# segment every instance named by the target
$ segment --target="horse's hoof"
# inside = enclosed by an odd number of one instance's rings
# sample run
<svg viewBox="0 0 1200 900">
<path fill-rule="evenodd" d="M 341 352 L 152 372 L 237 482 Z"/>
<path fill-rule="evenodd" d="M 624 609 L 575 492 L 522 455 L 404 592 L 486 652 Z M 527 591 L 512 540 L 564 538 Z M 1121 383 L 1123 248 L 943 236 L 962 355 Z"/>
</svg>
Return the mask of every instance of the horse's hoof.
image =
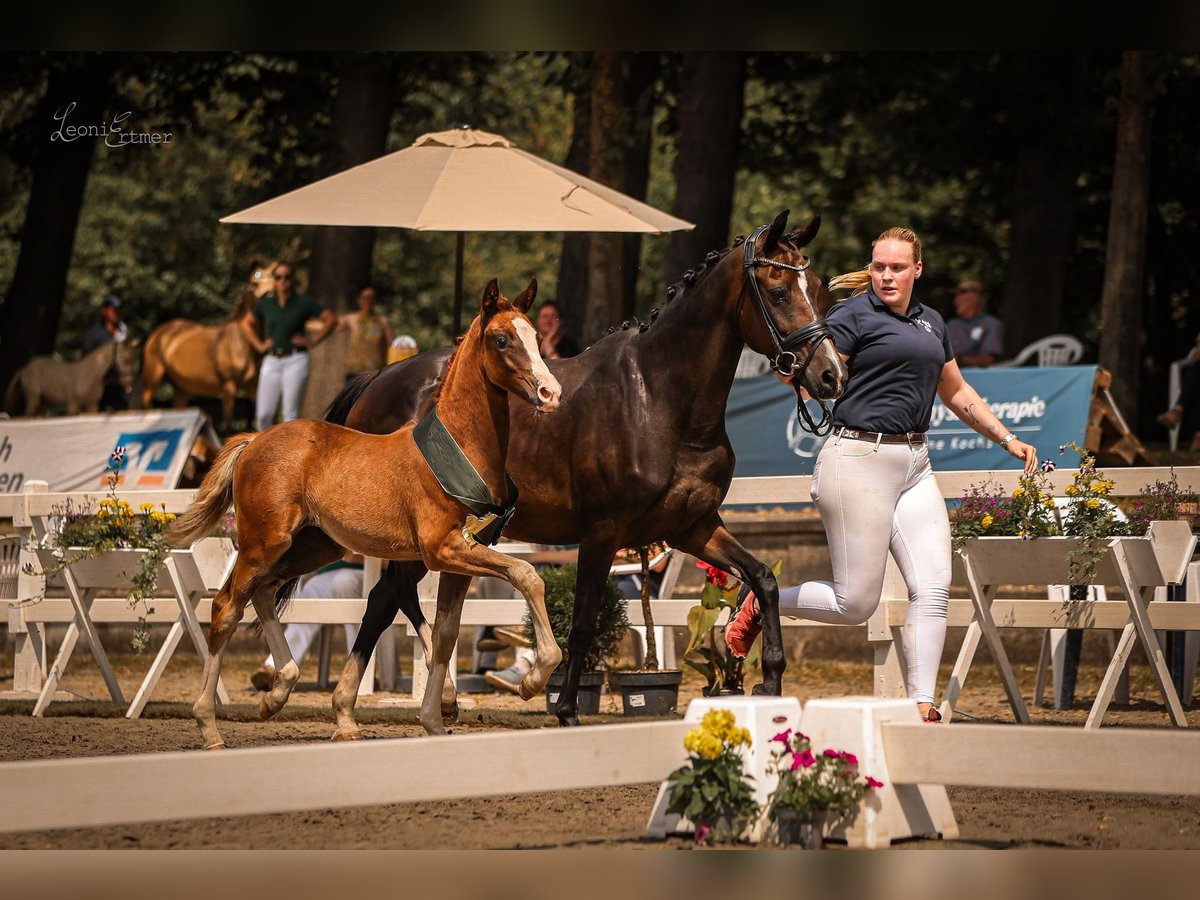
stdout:
<svg viewBox="0 0 1200 900">
<path fill-rule="evenodd" d="M 335 731 L 331 738 L 332 742 L 346 742 L 363 740 L 364 738 L 361 732 L 356 726 L 352 728 L 341 728 Z"/>
<path fill-rule="evenodd" d="M 222 741 L 220 741 L 215 743 L 204 746 L 203 749 L 205 751 L 222 750 L 227 749 L 226 744 Z"/>
<path fill-rule="evenodd" d="M 459 707 L 456 700 L 451 706 L 442 706 L 441 711 L 442 721 L 443 725 L 449 726 L 457 723 L 459 716 Z"/>
<path fill-rule="evenodd" d="M 529 701 L 534 697 L 541 693 L 541 687 L 535 688 L 532 683 L 530 675 L 526 675 L 519 684 L 519 695 L 523 701 Z"/>
<path fill-rule="evenodd" d="M 561 727 L 579 727 L 580 723 L 577 715 L 573 715 L 569 716 L 559 716 L 559 723 Z"/>
<path fill-rule="evenodd" d="M 269 721 L 280 709 L 272 709 L 264 698 L 264 700 L 260 700 L 259 709 L 259 713 L 261 721 Z"/>
</svg>

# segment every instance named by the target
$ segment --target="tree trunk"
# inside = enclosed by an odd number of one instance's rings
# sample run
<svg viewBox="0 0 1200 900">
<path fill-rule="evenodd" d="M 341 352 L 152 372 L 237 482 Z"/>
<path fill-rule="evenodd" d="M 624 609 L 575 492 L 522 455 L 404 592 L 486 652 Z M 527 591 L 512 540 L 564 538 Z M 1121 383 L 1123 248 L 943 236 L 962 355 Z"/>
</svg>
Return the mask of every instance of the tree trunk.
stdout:
<svg viewBox="0 0 1200 900">
<path fill-rule="evenodd" d="M 1112 192 L 1101 313 L 1100 364 L 1114 375 L 1111 391 L 1118 406 L 1128 421 L 1136 421 L 1140 354 L 1141 312 L 1144 295 L 1145 244 L 1148 218 L 1152 99 L 1152 90 L 1144 71 L 1145 55 L 1136 51 L 1125 51 L 1122 60 L 1121 93 L 1118 116 Z"/>
<path fill-rule="evenodd" d="M 588 272 L 589 234 L 581 232 L 568 232 L 564 236 L 557 283 L 556 299 L 563 316 L 562 332 L 574 340 L 581 348 L 591 342 L 584 340 L 583 333 L 588 287 Z M 575 93 L 572 139 L 564 165 L 572 171 L 587 172 L 590 158 L 590 89 L 587 79 L 579 78 L 580 86 Z M 587 65 L 582 54 L 576 54 L 571 66 L 583 68 Z"/>
<path fill-rule="evenodd" d="M 661 57 L 656 52 L 635 53 L 629 61 L 629 70 L 623 93 L 628 127 L 622 130 L 626 137 L 622 159 L 623 178 L 618 188 L 633 199 L 645 201 L 649 178 L 655 104 L 655 85 L 660 71 Z M 634 233 L 623 236 L 621 255 L 620 316 L 622 320 L 632 318 L 637 312 L 637 292 L 643 235 Z"/>
<path fill-rule="evenodd" d="M 994 310 L 1005 325 L 1005 357 L 1015 356 L 1022 348 L 1040 337 L 1066 330 L 1063 313 L 1069 263 L 1075 237 L 1074 194 L 1081 161 L 1077 110 L 1083 107 L 1086 87 L 1087 55 L 1083 53 L 1063 54 L 1031 54 L 1025 61 L 1023 82 L 1038 100 L 1020 136 L 1012 208 L 1010 248 L 1003 303 Z"/>
<path fill-rule="evenodd" d="M 621 53 L 609 51 L 595 53 L 590 95 L 590 139 L 588 176 L 604 185 L 617 186 L 620 169 L 614 150 L 621 121 L 623 92 Z M 590 344 L 603 335 L 608 327 L 620 320 L 620 298 L 618 292 L 621 282 L 620 270 L 622 246 L 622 236 L 608 233 L 594 233 L 589 236 L 587 298 L 583 317 L 582 336 L 584 344 Z"/>
<path fill-rule="evenodd" d="M 382 155 L 385 151 L 390 115 L 390 68 L 385 63 L 360 54 L 342 57 L 332 124 L 337 143 L 329 173 L 344 170 Z M 369 281 L 375 236 L 374 227 L 319 227 L 315 234 L 310 292 L 325 306 L 338 314 L 352 310 L 357 292 Z M 306 417 L 319 417 L 345 382 L 345 332 L 337 332 L 312 352 L 310 377 L 301 412 Z"/>
<path fill-rule="evenodd" d="M 0 391 L 5 389 L 15 372 L 34 356 L 49 354 L 54 350 L 65 295 L 67 275 L 88 176 L 98 137 L 84 137 L 65 141 L 51 136 L 58 126 L 53 116 L 62 116 L 68 104 L 76 103 L 65 124 L 92 125 L 107 120 L 112 111 L 105 108 L 110 74 L 109 63 L 97 55 L 87 54 L 78 66 L 52 70 L 45 98 L 36 116 L 45 123 L 46 139 L 33 158 L 31 187 L 18 259 L 0 314 Z"/>
<path fill-rule="evenodd" d="M 743 54 L 734 52 L 688 54 L 684 63 L 678 113 L 679 130 L 675 168 L 676 193 L 673 214 L 696 224 L 695 230 L 677 232 L 672 235 L 666 281 L 675 281 L 687 269 L 702 261 L 706 252 L 728 246 L 737 152 L 743 108 L 745 69 Z"/>
</svg>

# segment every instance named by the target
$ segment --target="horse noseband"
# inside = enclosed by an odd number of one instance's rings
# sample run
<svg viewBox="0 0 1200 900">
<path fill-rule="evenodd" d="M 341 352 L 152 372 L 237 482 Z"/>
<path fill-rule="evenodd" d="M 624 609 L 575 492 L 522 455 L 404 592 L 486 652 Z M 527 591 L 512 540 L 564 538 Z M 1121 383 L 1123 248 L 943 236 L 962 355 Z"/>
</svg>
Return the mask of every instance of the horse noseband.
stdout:
<svg viewBox="0 0 1200 900">
<path fill-rule="evenodd" d="M 808 269 L 810 262 L 797 266 L 760 256 L 756 256 L 754 252 L 757 240 L 769 226 L 759 226 L 744 245 L 744 259 L 745 281 L 749 283 L 759 311 L 775 349 L 775 356 L 769 359 L 772 369 L 785 377 L 802 378 L 823 341 L 833 338 L 825 320 L 814 312 L 814 321 L 786 335 L 780 332 L 769 312 L 765 299 L 752 270 L 761 265 L 802 273 Z M 818 436 L 828 434 L 832 427 L 832 413 L 824 401 L 816 399 L 822 411 L 821 421 L 814 423 L 802 401 L 797 399 L 797 417 L 803 427 Z M 810 346 L 802 363 L 797 352 L 806 342 Z"/>
</svg>

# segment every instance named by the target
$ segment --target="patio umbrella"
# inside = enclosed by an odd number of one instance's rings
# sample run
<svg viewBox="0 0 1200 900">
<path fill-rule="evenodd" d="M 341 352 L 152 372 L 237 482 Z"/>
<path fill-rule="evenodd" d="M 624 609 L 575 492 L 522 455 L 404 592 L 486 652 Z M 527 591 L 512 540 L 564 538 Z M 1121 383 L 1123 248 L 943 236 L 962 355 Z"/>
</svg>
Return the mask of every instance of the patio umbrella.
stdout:
<svg viewBox="0 0 1200 900">
<path fill-rule="evenodd" d="M 502 136 L 463 127 L 420 136 L 409 148 L 384 156 L 220 219 L 226 223 L 374 226 L 457 232 L 455 307 L 455 333 L 461 330 L 464 231 L 557 231 L 661 233 L 694 228 L 693 224 L 670 215 L 587 178 L 520 149 Z"/>
</svg>

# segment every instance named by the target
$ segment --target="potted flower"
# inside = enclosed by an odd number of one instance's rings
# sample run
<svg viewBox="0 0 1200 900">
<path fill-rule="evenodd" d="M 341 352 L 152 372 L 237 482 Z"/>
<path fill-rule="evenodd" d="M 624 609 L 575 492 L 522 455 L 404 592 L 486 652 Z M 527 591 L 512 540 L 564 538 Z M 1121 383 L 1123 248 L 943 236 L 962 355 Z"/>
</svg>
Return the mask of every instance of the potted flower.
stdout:
<svg viewBox="0 0 1200 900">
<path fill-rule="evenodd" d="M 27 574 L 50 578 L 70 567 L 71 573 L 82 588 L 115 588 L 126 591 L 129 605 L 143 607 L 131 644 L 140 653 L 149 643 L 146 616 L 154 611 L 147 602 L 156 595 L 163 563 L 170 552 L 164 537 L 175 516 L 146 503 L 137 510 L 115 494 L 119 473 L 126 460 L 125 448 L 117 447 L 108 460 L 108 495 L 94 510 L 87 506 L 76 510 L 69 501 L 60 509 L 55 509 L 56 528 L 48 537 L 47 545 L 35 549 L 41 571 L 27 564 Z"/>
<path fill-rule="evenodd" d="M 689 642 L 685 651 L 685 663 L 706 677 L 706 685 L 702 692 L 704 696 L 744 694 L 745 668 L 760 665 L 761 636 L 757 639 L 744 659 L 735 656 L 726 644 L 723 627 L 716 624 L 723 610 L 728 610 L 731 617 L 737 606 L 737 597 L 742 584 L 727 573 L 701 561 L 696 565 L 706 572 L 706 580 L 698 606 L 693 606 L 688 615 Z M 782 565 L 781 559 L 771 568 L 777 578 Z M 699 659 L 687 658 L 693 654 Z"/>
<path fill-rule="evenodd" d="M 646 651 L 642 669 L 609 672 L 609 680 L 613 690 L 621 695 L 624 715 L 632 717 L 666 715 L 675 711 L 678 703 L 678 692 L 683 672 L 678 669 L 659 669 L 653 613 L 650 598 L 650 557 L 653 550 L 656 555 L 665 551 L 665 545 L 638 548 L 637 552 L 641 565 L 641 605 L 646 635 Z"/>
<path fill-rule="evenodd" d="M 629 626 L 624 600 L 611 579 L 604 586 L 594 638 L 585 658 L 578 694 L 578 713 L 585 715 L 599 713 L 601 691 L 605 681 L 605 673 L 600 670 L 605 659 L 614 655 Z M 564 682 L 569 653 L 568 640 L 573 616 L 577 566 L 569 565 L 544 567 L 540 573 L 545 586 L 545 603 L 554 639 L 564 653 L 562 663 L 550 677 L 546 690 L 548 712 L 553 713 Z M 535 650 L 538 644 L 530 615 L 525 613 L 525 630 Z"/>
<path fill-rule="evenodd" d="M 813 752 L 810 737 L 788 728 L 771 739 L 780 746 L 773 748 L 768 771 L 779 779 L 769 799 L 767 814 L 774 826 L 778 843 L 812 849 L 820 848 L 828 829 L 854 819 L 867 790 L 884 786 L 882 782 L 860 773 L 857 759 L 854 754 L 827 748 L 818 755 Z"/>
<path fill-rule="evenodd" d="M 689 754 L 688 762 L 668 776 L 668 812 L 686 818 L 695 829 L 695 842 L 702 845 L 737 842 L 757 818 L 759 809 L 754 797 L 753 778 L 745 773 L 741 747 L 750 747 L 751 737 L 748 730 L 737 726 L 734 714 L 727 710 L 709 710 L 703 717 L 699 728 L 690 730 L 685 735 L 684 745 Z"/>
</svg>

